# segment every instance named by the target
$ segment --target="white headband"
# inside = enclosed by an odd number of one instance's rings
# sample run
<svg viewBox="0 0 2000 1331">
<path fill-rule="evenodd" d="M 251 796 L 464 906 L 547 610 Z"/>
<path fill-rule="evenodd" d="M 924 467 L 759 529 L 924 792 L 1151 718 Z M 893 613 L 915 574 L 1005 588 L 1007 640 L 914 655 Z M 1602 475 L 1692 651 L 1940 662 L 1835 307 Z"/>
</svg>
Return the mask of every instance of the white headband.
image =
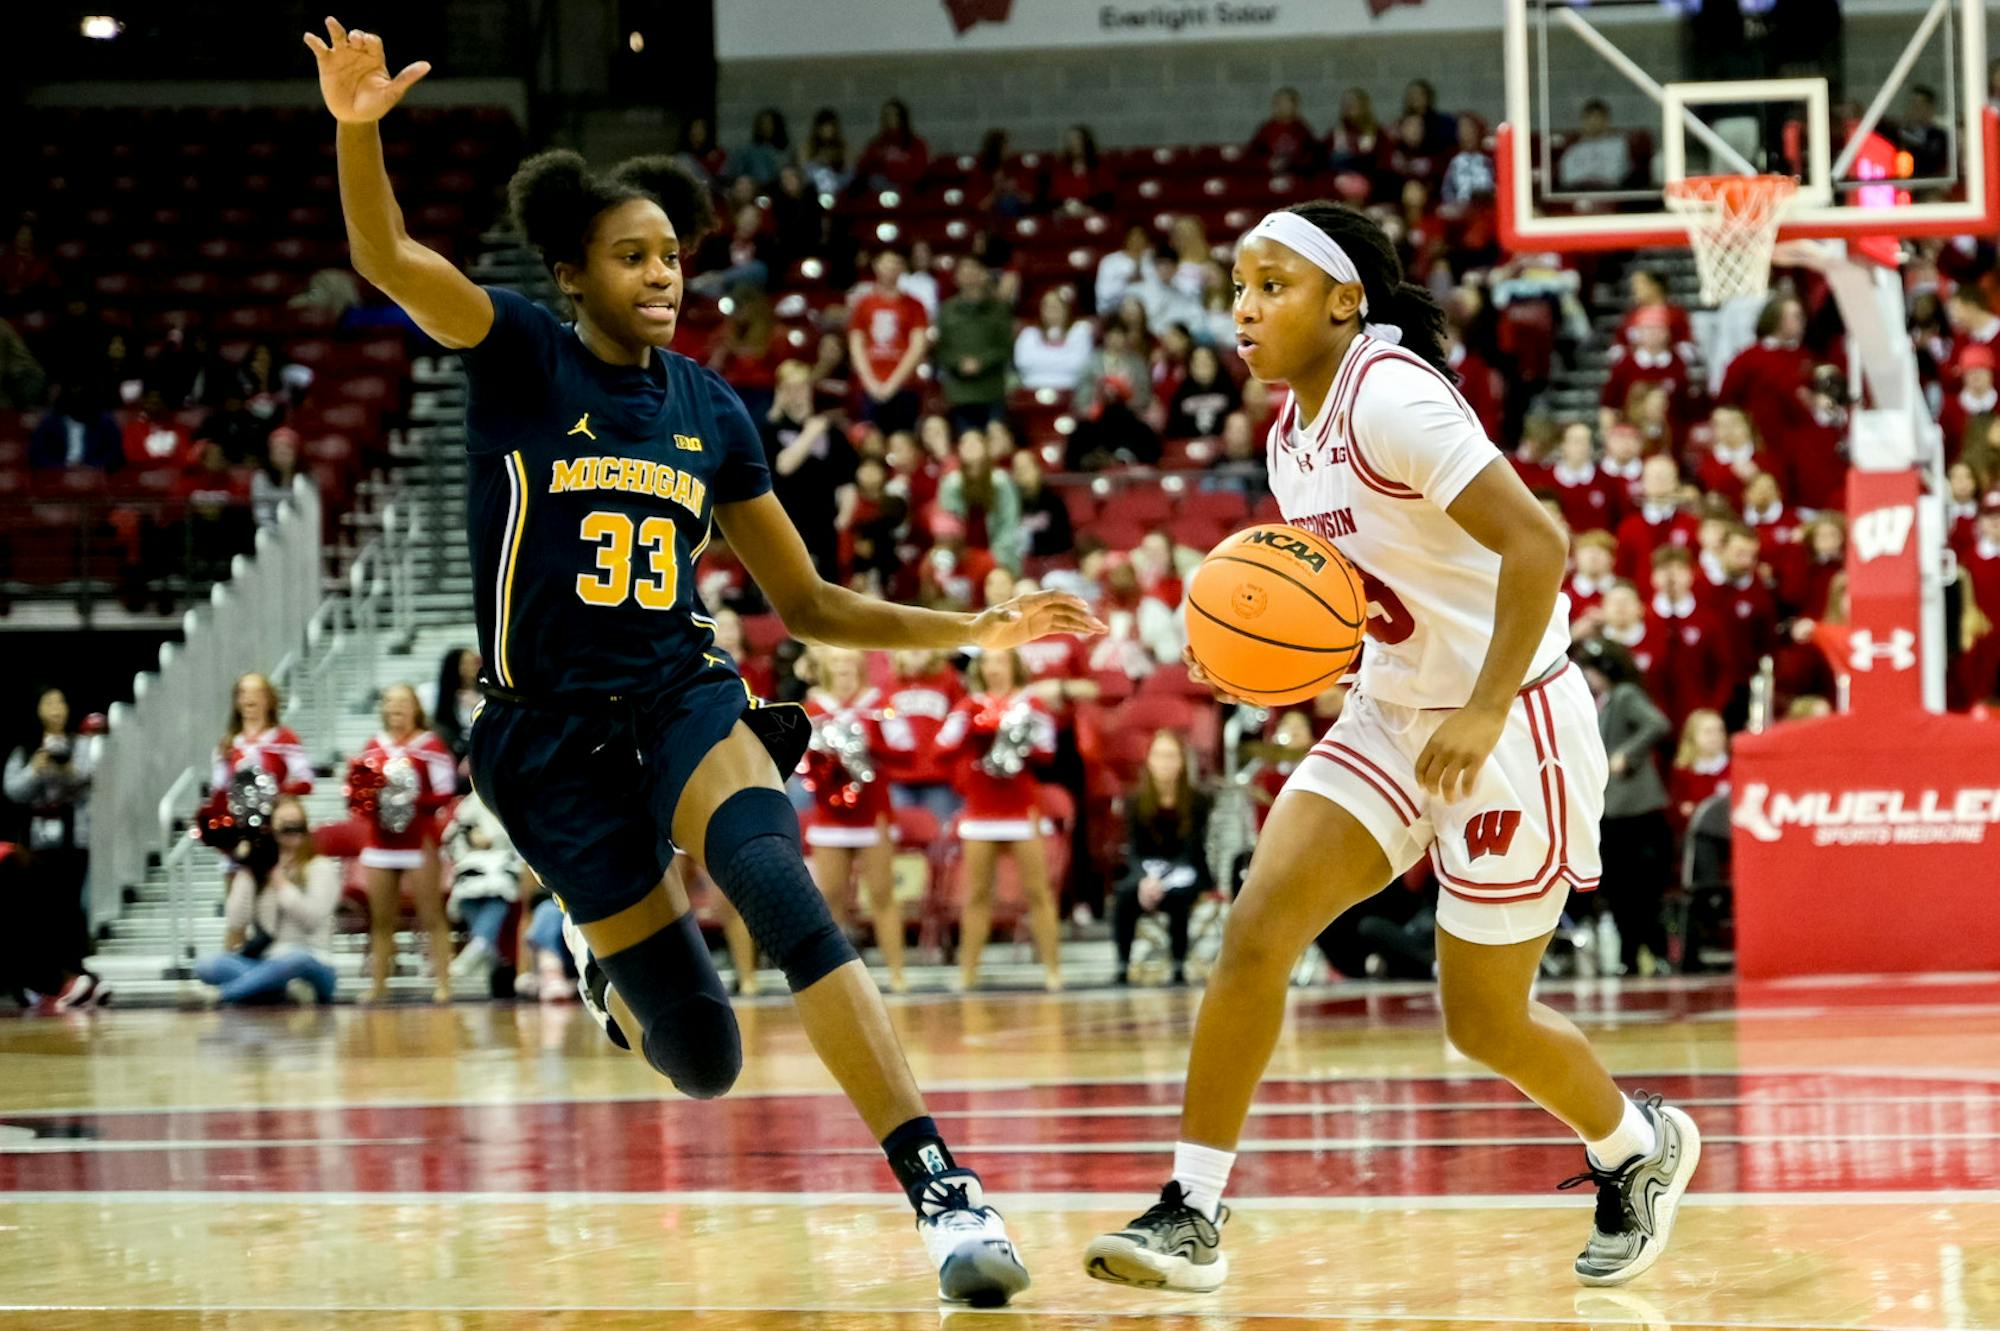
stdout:
<svg viewBox="0 0 2000 1331">
<path fill-rule="evenodd" d="M 1360 284 L 1362 279 L 1347 253 L 1331 236 L 1297 213 L 1282 210 L 1269 213 L 1242 237 L 1244 241 L 1259 238 L 1268 238 L 1294 251 L 1338 282 Z M 1359 308 L 1364 333 L 1381 341 L 1398 344 L 1403 336 L 1401 328 L 1392 324 L 1367 322 L 1369 303 L 1364 287 Z"/>
</svg>

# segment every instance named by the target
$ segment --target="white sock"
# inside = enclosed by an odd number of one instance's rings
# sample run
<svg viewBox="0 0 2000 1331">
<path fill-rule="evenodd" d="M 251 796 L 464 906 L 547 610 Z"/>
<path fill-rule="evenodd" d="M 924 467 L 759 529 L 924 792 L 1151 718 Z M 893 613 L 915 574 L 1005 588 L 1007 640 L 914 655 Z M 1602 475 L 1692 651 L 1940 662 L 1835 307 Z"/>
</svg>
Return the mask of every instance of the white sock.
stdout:
<svg viewBox="0 0 2000 1331">
<path fill-rule="evenodd" d="M 1234 1152 L 1220 1150 L 1186 1142 L 1177 1142 L 1174 1155 L 1173 1180 L 1180 1185 L 1187 1203 L 1213 1220 L 1218 1214 L 1221 1198 L 1236 1156 Z"/>
<path fill-rule="evenodd" d="M 1654 1126 L 1641 1110 L 1637 1102 L 1627 1099 L 1621 1121 L 1613 1132 L 1602 1140 L 1586 1142 L 1588 1156 L 1598 1168 L 1613 1169 L 1636 1156 L 1649 1155 L 1656 1147 L 1656 1135 Z"/>
</svg>

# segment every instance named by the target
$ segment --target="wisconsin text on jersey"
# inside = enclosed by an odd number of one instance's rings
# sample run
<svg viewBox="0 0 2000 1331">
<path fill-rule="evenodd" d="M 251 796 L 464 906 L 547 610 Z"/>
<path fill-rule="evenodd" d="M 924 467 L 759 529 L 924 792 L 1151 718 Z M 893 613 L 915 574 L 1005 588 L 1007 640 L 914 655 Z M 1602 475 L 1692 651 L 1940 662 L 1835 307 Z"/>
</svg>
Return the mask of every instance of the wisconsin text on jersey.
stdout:
<svg viewBox="0 0 2000 1331">
<path fill-rule="evenodd" d="M 699 517 L 703 516 L 707 487 L 700 478 L 644 458 L 597 455 L 553 462 L 548 494 L 584 491 L 613 491 L 655 496 L 673 502 Z"/>
</svg>

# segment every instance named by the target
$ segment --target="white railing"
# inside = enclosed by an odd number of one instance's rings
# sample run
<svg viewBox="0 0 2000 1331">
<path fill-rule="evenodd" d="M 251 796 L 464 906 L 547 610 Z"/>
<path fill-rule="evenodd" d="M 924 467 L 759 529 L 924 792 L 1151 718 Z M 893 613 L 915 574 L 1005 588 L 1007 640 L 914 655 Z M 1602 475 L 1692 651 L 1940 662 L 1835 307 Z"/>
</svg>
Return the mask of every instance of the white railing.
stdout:
<svg viewBox="0 0 2000 1331">
<path fill-rule="evenodd" d="M 300 480 L 276 523 L 257 532 L 254 555 L 235 560 L 230 580 L 213 588 L 207 606 L 190 609 L 183 618 L 184 642 L 160 647 L 158 670 L 135 678 L 132 703 L 113 704 L 92 791 L 93 837 L 88 913 L 93 928 L 119 914 L 124 888 L 144 879 L 148 853 L 163 848 L 153 835 L 163 792 L 173 791 L 189 767 L 202 768 L 220 740 L 227 720 L 229 684 L 246 663 L 278 663 L 298 649 L 306 623 L 321 598 L 321 503 L 315 488 Z"/>
<path fill-rule="evenodd" d="M 420 526 L 414 505 L 390 503 L 380 511 L 380 529 L 356 557 L 338 594 L 322 596 L 316 568 L 309 592 L 302 589 L 296 604 L 311 611 L 286 644 L 262 648 L 262 656 L 236 655 L 218 641 L 222 615 L 200 635 L 213 656 L 176 655 L 169 664 L 196 659 L 213 665 L 217 696 L 246 664 L 277 658 L 269 673 L 285 692 L 286 718 L 317 760 L 335 754 L 337 723 L 357 677 L 372 678 L 382 652 L 406 649 L 415 634 L 416 557 Z M 214 903 L 214 893 L 199 890 L 214 885 L 215 855 L 188 833 L 188 820 L 209 770 L 209 758 L 219 734 L 207 737 L 191 762 L 171 777 L 147 827 L 122 838 L 136 849 L 132 877 L 106 880 L 123 885 L 143 877 L 146 852 L 158 850 L 166 890 L 169 978 L 186 978 L 193 956 L 194 918 Z M 163 697 L 162 683 L 143 676 L 145 698 Z M 246 589 L 245 602 L 253 602 L 263 593 Z M 190 623 L 189 647 L 196 645 L 195 625 Z"/>
</svg>

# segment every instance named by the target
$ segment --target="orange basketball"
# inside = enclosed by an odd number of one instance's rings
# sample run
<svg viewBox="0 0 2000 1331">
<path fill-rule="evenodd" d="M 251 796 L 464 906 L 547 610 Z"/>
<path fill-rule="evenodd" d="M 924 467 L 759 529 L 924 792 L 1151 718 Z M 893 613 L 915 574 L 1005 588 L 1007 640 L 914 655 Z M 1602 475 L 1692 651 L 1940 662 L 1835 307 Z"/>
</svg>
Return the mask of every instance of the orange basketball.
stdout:
<svg viewBox="0 0 2000 1331">
<path fill-rule="evenodd" d="M 1368 601 L 1360 573 L 1331 543 L 1307 531 L 1281 524 L 1264 524 L 1236 533 L 1215 547 L 1194 574 L 1187 590 L 1186 622 L 1191 653 L 1212 682 L 1227 693 L 1268 706 L 1298 703 L 1323 693 L 1344 675 L 1363 643 Z"/>
</svg>

